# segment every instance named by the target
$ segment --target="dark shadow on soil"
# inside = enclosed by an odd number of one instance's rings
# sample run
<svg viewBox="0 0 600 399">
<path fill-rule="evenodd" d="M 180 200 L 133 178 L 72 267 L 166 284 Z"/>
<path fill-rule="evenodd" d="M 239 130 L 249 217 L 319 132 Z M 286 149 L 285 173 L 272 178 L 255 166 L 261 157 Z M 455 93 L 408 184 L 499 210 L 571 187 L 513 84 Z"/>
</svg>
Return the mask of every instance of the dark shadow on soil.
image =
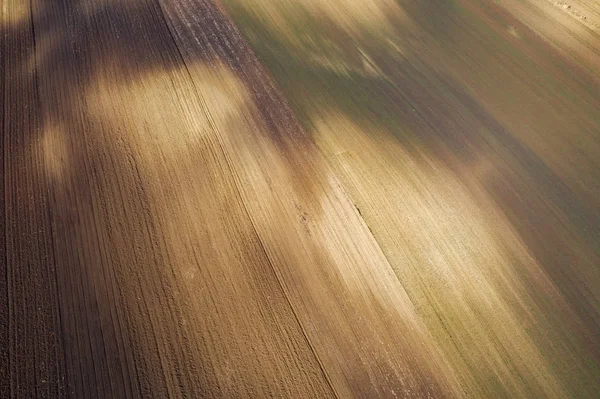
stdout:
<svg viewBox="0 0 600 399">
<path fill-rule="evenodd" d="M 597 205 L 584 202 L 568 189 L 554 173 L 475 102 L 460 83 L 418 59 L 417 46 L 407 55 L 396 54 L 384 43 L 365 32 L 360 44 L 386 76 L 368 76 L 359 72 L 340 73 L 307 63 L 304 54 L 289 51 L 295 47 L 266 28 L 263 23 L 229 8 L 230 13 L 250 41 L 259 58 L 290 101 L 291 109 L 275 87 L 264 84 L 266 74 L 243 40 L 222 14 L 212 12 L 212 5 L 200 1 L 186 11 L 195 13 L 191 29 L 174 29 L 174 20 L 167 21 L 163 15 L 182 16 L 172 3 L 144 0 L 137 2 L 110 2 L 97 6 L 83 0 L 65 1 L 34 0 L 32 17 L 2 28 L 0 44 L 2 81 L 0 118 L 3 122 L 1 181 L 8 188 L 7 164 L 16 175 L 19 156 L 27 156 L 43 125 L 49 121 L 65 128 L 75 126 L 87 136 L 71 149 L 75 192 L 60 194 L 79 204 L 89 214 L 81 219 L 78 209 L 65 209 L 64 218 L 52 227 L 52 215 L 45 215 L 44 228 L 53 228 L 55 256 L 64 256 L 65 262 L 52 271 L 68 277 L 58 291 L 76 293 L 72 302 L 62 293 L 60 309 L 73 311 L 72 315 L 63 314 L 62 332 L 54 320 L 39 320 L 49 334 L 64 336 L 65 359 L 55 359 L 57 379 L 68 377 L 66 384 L 58 383 L 60 395 L 72 390 L 91 396 L 107 396 L 113 390 L 109 383 L 129 385 L 128 395 L 149 394 L 162 382 L 136 381 L 139 355 L 124 365 L 120 358 L 127 351 L 140 352 L 132 320 L 121 319 L 122 328 L 132 334 L 123 341 L 132 348 L 109 346 L 106 352 L 91 360 L 90 355 L 102 349 L 119 331 L 103 331 L 101 321 L 113 318 L 112 310 L 125 305 L 126 298 L 117 296 L 123 303 L 109 303 L 109 288 L 96 286 L 94 263 L 80 264 L 68 248 L 84 247 L 89 242 L 77 225 L 90 222 L 90 215 L 109 214 L 96 202 L 110 177 L 102 175 L 101 151 L 114 150 L 113 146 L 103 147 L 97 138 L 104 127 L 86 123 L 84 92 L 98 73 L 119 80 L 135 80 L 140 74 L 185 67 L 183 57 L 208 65 L 225 64 L 246 83 L 266 128 L 282 153 L 288 154 L 312 140 L 297 123 L 293 110 L 308 133 L 312 128 L 305 101 L 325 105 L 333 103 L 359 126 L 366 121 L 391 133 L 409 149 L 424 145 L 454 170 L 467 170 L 474 159 L 486 157 L 501 170 L 527 171 L 525 176 L 509 172 L 482 182 L 500 205 L 586 328 L 580 339 L 587 344 L 589 371 L 597 367 L 600 357 L 594 344 L 600 341 L 600 325 L 594 293 L 580 293 L 578 277 L 570 274 L 572 262 L 586 263 L 587 267 L 598 267 L 600 256 L 600 210 Z M 333 49 L 322 38 L 330 38 L 352 66 L 360 70 L 362 59 L 353 38 L 325 18 L 307 20 L 300 9 L 294 12 L 298 34 L 312 44 L 312 54 L 328 55 Z M 434 27 L 441 43 L 451 46 L 457 18 L 452 14 L 452 2 L 415 2 L 405 10 L 419 22 Z M 579 235 L 577 240 L 585 251 L 577 252 L 567 246 L 560 222 L 542 198 L 547 198 L 564 213 Z M 26 209 L 57 204 L 56 187 L 38 191 L 39 198 Z M 65 331 L 66 317 L 75 318 L 75 306 L 85 306 L 95 317 L 85 321 L 72 319 Z M 136 238 L 124 244 L 141 258 L 141 263 L 156 264 L 151 254 L 139 253 Z M 140 199 L 139 214 L 147 212 L 143 180 L 130 194 Z M 10 105 L 18 85 L 31 89 L 28 97 Z M 210 33 L 201 37 L 189 35 L 194 26 L 211 26 Z M 40 102 L 51 112 L 24 122 L 16 120 L 40 111 Z M 98 334 L 79 344 L 85 353 L 74 353 L 75 343 L 91 330 Z M 476 132 L 484 130 L 491 135 L 504 151 L 498 155 L 497 148 Z M 7 236 L 0 241 L 0 261 L 6 265 Z M 398 36 L 418 42 L 419 36 L 398 27 Z M 4 365 L 10 354 L 2 351 L 0 380 L 6 381 Z M 467 130 L 459 114 L 466 114 L 476 125 Z M 124 146 L 114 158 L 129 159 L 132 153 Z M 109 237 L 113 228 L 107 220 L 98 223 Z M 0 227 L 4 232 L 8 223 L 22 223 L 19 219 L 0 220 Z M 0 329 L 0 342 L 8 342 L 8 330 Z M 51 245 L 40 236 L 34 245 Z M 6 134 L 20 135 L 20 140 L 7 140 Z M 158 228 L 148 219 L 150 235 Z M 7 295 L 2 294 L 0 306 L 8 302 Z M 45 259 L 50 271 L 55 259 Z M 178 46 L 171 35 L 180 35 Z M 4 324 L 6 314 L 3 309 L 0 321 Z M 8 292 L 8 287 L 0 286 L 0 293 Z M 28 387 L 24 394 L 32 393 L 35 387 Z M 123 278 L 117 273 L 108 279 Z M 518 194 L 527 191 L 536 193 L 532 195 Z M 299 171 L 298 180 L 306 179 Z M 310 32 L 319 32 L 317 39 Z"/>
<path fill-rule="evenodd" d="M 47 275 L 15 275 L 15 279 L 39 279 L 21 295 L 23 303 L 37 295 L 34 291 L 44 280 L 57 281 L 55 291 L 47 294 L 49 301 L 59 297 L 60 316 L 50 302 L 44 310 L 53 320 L 19 318 L 2 307 L 0 339 L 8 343 L 12 336 L 4 319 L 15 318 L 22 327 L 41 337 L 49 335 L 48 342 L 20 341 L 0 355 L 2 384 L 11 384 L 11 370 L 35 370 L 33 365 L 17 364 L 14 355 L 23 356 L 24 361 L 32 361 L 34 352 L 46 350 L 51 339 L 54 351 L 50 360 L 54 369 L 39 376 L 21 375 L 20 385 L 13 392 L 16 396 L 31 397 L 49 390 L 51 396 L 73 395 L 86 397 L 139 396 L 169 397 L 160 358 L 143 353 L 152 331 L 140 331 L 135 319 L 152 317 L 136 300 L 144 295 L 143 280 L 156 281 L 151 290 L 172 292 L 168 267 L 156 268 L 169 262 L 152 253 L 140 251 L 146 237 L 135 236 L 140 226 L 122 225 L 123 221 L 143 223 L 149 237 L 161 236 L 159 229 L 150 216 L 144 180 L 140 177 L 134 187 L 123 187 L 121 195 L 135 215 L 118 214 L 119 204 L 110 204 L 110 184 L 120 180 L 118 174 L 135 172 L 131 149 L 105 142 L 104 131 L 112 128 L 109 121 L 93 121 L 88 117 L 86 91 L 101 76 L 117 85 L 134 81 L 142 75 L 187 67 L 183 59 L 207 65 L 226 65 L 247 84 L 265 127 L 282 153 L 289 153 L 307 137 L 276 89 L 266 83 L 261 67 L 227 20 L 210 2 L 194 2 L 192 25 L 209 33 L 189 49 L 178 47 L 172 34 L 185 34 L 190 27 L 181 24 L 175 33 L 165 19 L 164 11 L 180 16 L 177 2 L 146 0 L 131 2 L 107 1 L 102 3 L 80 0 L 67 1 L 33 0 L 31 14 L 14 25 L 3 24 L 0 34 L 3 133 L 1 166 L 3 189 L 10 189 L 8 180 L 18 181 L 19 168 L 35 169 L 31 177 L 26 169 L 22 174 L 33 181 L 37 198 L 10 215 L 8 220 L 0 219 L 2 230 L 23 234 L 40 224 L 44 226 L 36 235 L 13 237 L 15 241 L 41 247 L 53 254 L 52 258 L 28 260 L 17 256 L 15 266 L 47 271 Z M 69 183 L 64 187 L 52 185 L 43 167 L 44 155 L 39 148 L 40 134 L 49 125 L 63 131 L 69 139 L 67 151 L 70 158 Z M 181 390 L 210 396 L 216 394 L 204 378 L 210 367 L 208 359 L 202 370 L 169 370 L 183 378 L 179 381 Z M 41 220 L 30 227 L 16 228 L 30 217 L 26 212 L 38 206 Z M 110 176 L 103 170 L 108 150 L 112 159 L 120 161 Z M 9 302 L 8 278 L 2 280 L 0 306 Z M 192 353 L 182 353 L 178 364 L 198 364 Z M 173 326 L 182 325 L 181 315 L 165 315 Z M 7 236 L 2 234 L 0 258 L 6 259 Z M 20 161 L 30 157 L 39 163 L 32 166 Z M 307 175 L 297 171 L 298 181 L 307 180 Z M 134 265 L 147 265 L 154 269 L 138 270 Z M 9 270 L 4 261 L 0 270 L 4 276 Z M 29 193 L 14 195 L 27 200 Z M 122 253 L 135 255 L 135 259 L 123 257 Z M 99 242 L 99 237 L 108 237 L 108 242 Z M 138 287 L 127 280 L 140 281 Z M 2 210 L 7 206 L 2 195 Z"/>
<path fill-rule="evenodd" d="M 586 286 L 577 270 L 598 268 L 600 264 L 600 210 L 598 201 L 590 202 L 575 193 L 530 149 L 496 120 L 468 93 L 467 88 L 443 71 L 443 65 L 431 65 L 423 54 L 435 45 L 453 48 L 460 39 L 459 33 L 462 28 L 478 31 L 480 25 L 463 26 L 465 19 L 455 2 L 398 2 L 423 31 L 416 32 L 402 26 L 402 21 L 389 18 L 397 30 L 396 42 L 407 44 L 399 55 L 388 44 L 366 31 L 357 37 L 352 37 L 327 17 L 314 18 L 299 7 L 291 9 L 287 22 L 295 32 L 296 42 L 291 42 L 282 34 L 234 0 L 226 0 L 226 8 L 288 99 L 293 109 L 308 132 L 314 130 L 310 117 L 318 106 L 329 107 L 333 106 L 356 124 L 368 131 L 374 126 L 390 133 L 407 148 L 425 148 L 442 160 L 456 174 L 472 169 L 476 160 L 484 158 L 494 167 L 494 174 L 481 179 L 481 183 L 505 213 L 539 263 L 567 301 L 573 314 L 581 323 L 573 326 L 573 337 L 563 337 L 582 356 L 580 381 L 569 381 L 573 377 L 557 364 L 557 371 L 576 396 L 582 386 L 590 386 L 600 366 L 600 354 L 596 344 L 600 339 L 600 318 L 596 293 L 584 291 Z M 370 75 L 360 72 L 359 47 L 369 55 L 383 75 Z M 318 64 L 311 60 L 317 58 L 342 59 L 355 70 L 341 72 Z M 553 314 L 548 298 L 532 292 L 539 308 L 547 310 L 551 324 L 559 325 L 564 322 Z M 485 40 L 506 47 L 506 39 L 491 30 L 477 32 Z M 553 208 L 558 208 L 571 227 L 567 230 Z M 549 360 L 553 358 L 553 348 L 542 348 Z M 523 273 L 524 282 L 532 278 Z M 597 280 L 589 286 L 599 286 Z"/>
</svg>

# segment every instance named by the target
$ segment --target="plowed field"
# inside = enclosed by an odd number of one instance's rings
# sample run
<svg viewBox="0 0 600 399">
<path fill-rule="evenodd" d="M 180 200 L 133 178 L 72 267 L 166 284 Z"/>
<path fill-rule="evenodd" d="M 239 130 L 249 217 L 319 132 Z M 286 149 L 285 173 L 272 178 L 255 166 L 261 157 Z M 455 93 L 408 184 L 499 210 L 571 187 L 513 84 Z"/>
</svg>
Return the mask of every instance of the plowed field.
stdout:
<svg viewBox="0 0 600 399">
<path fill-rule="evenodd" d="M 593 398 L 599 393 L 600 361 L 600 9 L 593 1 L 501 0 L 495 2 L 382 0 L 123 0 L 0 1 L 0 397 L 140 398 L 149 397 L 267 398 L 365 397 Z"/>
</svg>

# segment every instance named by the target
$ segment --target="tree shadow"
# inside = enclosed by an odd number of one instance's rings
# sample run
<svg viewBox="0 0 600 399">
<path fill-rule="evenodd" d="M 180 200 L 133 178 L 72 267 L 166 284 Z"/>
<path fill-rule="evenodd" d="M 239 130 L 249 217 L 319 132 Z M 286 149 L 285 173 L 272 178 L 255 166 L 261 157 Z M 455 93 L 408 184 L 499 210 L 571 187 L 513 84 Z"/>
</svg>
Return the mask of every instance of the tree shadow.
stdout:
<svg viewBox="0 0 600 399">
<path fill-rule="evenodd" d="M 100 280 L 125 282 L 128 264 L 155 265 L 166 262 L 140 250 L 146 239 L 134 237 L 140 226 L 114 226 L 109 220 L 128 219 L 106 204 L 101 191 L 109 188 L 102 155 L 113 151 L 112 159 L 122 159 L 121 171 L 132 171 L 132 150 L 124 143 L 118 147 L 102 141 L 102 132 L 112 128 L 110 120 L 90 120 L 86 114 L 89 100 L 84 95 L 100 75 L 118 85 L 164 70 L 188 68 L 183 58 L 211 66 L 224 65 L 243 81 L 257 109 L 257 120 L 283 155 L 296 160 L 298 148 L 312 150 L 312 140 L 297 123 L 292 110 L 310 133 L 312 110 L 334 104 L 359 127 L 375 126 L 391 134 L 408 149 L 427 148 L 457 174 L 472 169 L 479 158 L 488 158 L 500 175 L 484 177 L 481 182 L 506 213 L 529 248 L 587 328 L 580 333 L 589 348 L 590 368 L 600 359 L 593 343 L 598 341 L 599 321 L 594 303 L 580 295 L 578 277 L 569 275 L 569 263 L 582 262 L 592 265 L 598 260 L 600 225 L 598 206 L 584 202 L 566 187 L 557 176 L 473 99 L 461 84 L 444 72 L 442 67 L 425 62 L 418 52 L 431 50 L 420 45 L 423 37 L 390 16 L 389 20 L 405 47 L 399 50 L 367 30 L 355 38 L 325 16 L 316 19 L 296 8 L 291 17 L 300 44 L 290 42 L 270 30 L 262 20 L 251 18 L 232 7 L 227 8 L 252 44 L 253 49 L 290 101 L 291 109 L 276 88 L 264 84 L 266 74 L 224 15 L 213 12 L 210 3 L 198 2 L 183 12 L 175 2 L 107 2 L 92 6 L 91 2 L 35 0 L 30 14 L 2 27 L 1 72 L 12 79 L 2 81 L 3 159 L 1 163 L 4 188 L 18 175 L 40 182 L 47 171 L 27 165 L 25 158 L 43 159 L 45 155 L 36 150 L 41 132 L 51 126 L 70 135 L 83 134 L 82 140 L 71 140 L 63 152 L 69 156 L 69 190 L 40 183 L 36 191 L 19 192 L 10 197 L 11 211 L 0 226 L 12 232 L 37 209 L 60 208 L 60 220 L 56 214 L 39 215 L 41 221 L 24 231 L 32 243 L 16 249 L 3 237 L 4 259 L 17 259 L 34 271 L 18 278 L 36 283 L 28 287 L 39 291 L 36 303 L 27 304 L 28 293 L 19 298 L 29 314 L 36 314 L 35 306 L 43 304 L 44 313 L 55 315 L 52 303 L 43 301 L 60 291 L 61 317 L 36 318 L 39 327 L 56 348 L 47 361 L 57 368 L 48 379 L 73 378 L 49 393 L 81 393 L 87 396 L 105 396 L 127 385 L 127 396 L 152 393 L 167 396 L 165 381 L 152 381 L 153 376 L 164 375 L 159 366 L 161 359 L 141 356 L 141 342 L 149 342 L 147 332 L 139 331 L 133 316 L 115 316 L 117 308 L 129 306 L 147 320 L 150 316 L 141 305 L 131 305 L 144 290 L 129 285 L 130 292 L 110 293 L 112 287 L 96 284 Z M 451 2 L 402 2 L 406 12 L 440 44 L 452 46 L 459 21 Z M 160 235 L 161 228 L 147 215 L 150 204 L 145 180 L 139 175 L 135 187 L 126 187 L 124 198 L 137 198 L 131 209 L 150 236 Z M 590 257 L 569 249 L 560 222 L 544 202 L 536 198 L 548 195 L 586 239 L 585 247 L 593 246 Z M 54 247 L 54 251 L 45 261 L 51 273 L 65 276 L 53 289 L 40 283 L 46 277 L 34 270 L 42 258 L 22 255 L 38 247 Z M 190 30 L 172 29 L 180 16 L 188 14 L 191 25 L 215 27 L 203 36 L 192 35 Z M 311 177 L 295 168 L 289 172 L 300 196 L 312 191 Z M 93 234 L 109 236 L 110 243 L 84 254 L 72 253 L 73 248 L 86 248 Z M 166 270 L 151 269 L 132 279 L 139 282 L 149 272 L 165 285 L 151 289 L 170 289 Z M 16 392 L 28 397 L 47 388 L 41 380 Z M 47 345 L 29 335 L 25 343 L 29 354 L 37 344 L 49 353 Z M 128 255 L 102 251 L 118 241 Z M 101 265 L 109 259 L 124 268 L 104 271 Z M 500 152 L 479 131 L 487 131 L 505 152 Z M 503 167 L 508 163 L 530 174 L 524 177 Z M 203 389 L 200 377 L 190 376 L 191 388 Z M 103 329 L 104 322 L 113 319 L 120 329 Z M 467 115 L 475 124 L 467 130 L 461 115 Z M 326 60 L 343 59 L 342 71 Z M 521 196 L 518 191 L 534 190 L 537 196 Z M 182 315 L 174 315 L 169 320 L 176 326 Z M 3 328 L 0 343 L 11 333 Z M 30 381 L 36 376 L 22 375 L 21 381 Z M 53 243 L 43 236 L 52 230 Z M 70 209 L 62 201 L 78 205 Z M 539 305 L 546 308 L 552 305 L 542 301 Z M 85 227 L 97 223 L 96 230 Z"/>
<path fill-rule="evenodd" d="M 249 52 L 241 50 L 228 20 L 209 2 L 196 2 L 191 21 L 184 21 L 209 32 L 188 48 L 180 44 L 188 43 L 181 25 L 175 32 L 165 16 L 181 17 L 177 3 L 152 1 L 108 2 L 33 0 L 30 5 L 9 3 L 6 9 L 24 8 L 26 12 L 16 21 L 4 18 L 1 32 L 2 110 L 2 179 L 10 204 L 4 203 L 1 224 L 9 234 L 1 236 L 3 267 L 23 289 L 13 296 L 8 278 L 2 288 L 2 318 L 16 320 L 18 327 L 3 326 L 0 337 L 10 343 L 2 356 L 2 377 L 12 395 L 27 397 L 68 395 L 88 397 L 175 395 L 171 388 L 208 395 L 227 395 L 214 373 L 212 362 L 182 335 L 186 316 L 177 308 L 173 294 L 182 290 L 174 283 L 169 259 L 157 249 L 164 225 L 153 219 L 149 182 L 137 162 L 134 148 L 118 136 L 145 130 L 147 126 L 120 126 L 107 116 L 92 115 L 95 99 L 85 94 L 105 88 L 107 97 L 124 95 L 110 92 L 111 88 L 147 84 L 146 77 L 175 70 L 187 70 L 190 60 L 195 64 L 227 68 L 245 85 L 258 114 L 253 117 L 269 132 L 273 145 L 290 158 L 306 137 L 276 89 L 262 81 L 262 69 Z M 309 191 L 312 183 L 306 173 L 290 168 L 298 191 Z M 163 298 L 158 315 L 138 300 L 149 297 Z M 156 316 L 177 329 L 165 332 L 147 330 L 146 326 L 156 324 Z M 164 340 L 169 348 L 160 352 L 158 340 Z M 115 120 L 127 111 L 114 108 Z M 28 190 L 22 190 L 18 182 L 20 174 Z M 27 334 L 16 336 L 16 328 L 27 329 Z M 61 164 L 49 171 L 48 162 Z M 24 256 L 28 248 L 37 255 Z M 15 309 L 5 315 L 8 305 Z"/>
<path fill-rule="evenodd" d="M 504 49 L 511 46 L 508 38 L 476 21 L 457 2 L 447 1 L 420 2 L 397 1 L 413 23 L 409 25 L 389 14 L 388 20 L 397 30 L 386 39 L 366 29 L 358 33 L 345 31 L 337 21 L 325 15 L 317 18 L 298 5 L 290 5 L 289 15 L 274 21 L 250 11 L 252 6 L 235 0 L 224 0 L 226 9 L 241 29 L 261 61 L 268 68 L 307 131 L 314 132 L 313 119 L 320 108 L 334 108 L 365 132 L 383 130 L 409 151 L 425 150 L 440 160 L 457 176 L 471 175 L 504 213 L 538 263 L 568 304 L 570 337 L 562 333 L 561 338 L 581 356 L 579 380 L 575 381 L 570 373 L 557 366 L 557 372 L 574 393 L 592 381 L 600 363 L 600 354 L 594 344 L 599 338 L 598 296 L 589 291 L 589 287 L 598 287 L 597 268 L 600 263 L 600 210 L 598 201 L 591 201 L 575 192 L 533 151 L 482 106 L 462 83 L 455 78 L 436 60 L 443 61 L 439 49 L 444 48 L 458 58 L 463 31 L 471 32 L 484 43 Z M 545 313 L 540 319 L 550 320 L 549 325 L 559 326 L 565 322 L 558 312 L 552 312 L 553 300 L 539 291 L 533 277 L 515 262 L 515 271 L 530 289 L 531 298 Z M 557 352 L 547 339 L 540 348 L 551 363 Z M 483 158 L 491 167 L 488 174 L 476 176 L 478 164 Z M 590 270 L 591 282 L 578 273 L 582 270 Z M 371 70 L 363 65 L 365 57 L 372 66 Z M 524 52 L 520 56 L 535 65 Z"/>
</svg>

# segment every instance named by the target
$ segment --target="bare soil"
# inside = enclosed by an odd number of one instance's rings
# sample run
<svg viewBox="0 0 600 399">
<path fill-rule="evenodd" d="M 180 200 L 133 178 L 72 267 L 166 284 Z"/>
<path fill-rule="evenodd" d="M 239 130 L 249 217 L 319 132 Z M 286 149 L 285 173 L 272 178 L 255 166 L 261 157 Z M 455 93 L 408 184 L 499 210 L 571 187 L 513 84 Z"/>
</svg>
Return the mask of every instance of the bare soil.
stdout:
<svg viewBox="0 0 600 399">
<path fill-rule="evenodd" d="M 532 1 L 517 7 L 509 0 L 488 7 L 469 0 L 461 0 L 445 6 L 386 0 L 342 3 L 350 0 L 311 1 L 108 0 L 0 1 L 0 397 L 136 398 L 141 397 L 311 397 L 592 397 L 597 391 L 600 264 L 598 98 L 596 32 L 573 24 L 572 13 L 555 14 L 552 2 Z M 553 21 L 574 40 L 555 41 L 546 22 Z M 593 17 L 594 6 L 581 0 L 577 6 Z"/>
</svg>

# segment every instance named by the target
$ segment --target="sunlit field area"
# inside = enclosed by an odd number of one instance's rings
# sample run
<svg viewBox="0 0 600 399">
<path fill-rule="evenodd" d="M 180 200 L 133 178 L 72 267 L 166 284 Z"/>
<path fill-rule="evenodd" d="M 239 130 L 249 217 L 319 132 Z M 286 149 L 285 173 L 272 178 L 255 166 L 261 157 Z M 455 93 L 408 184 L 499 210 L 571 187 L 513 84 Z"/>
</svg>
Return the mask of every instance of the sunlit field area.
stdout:
<svg viewBox="0 0 600 399">
<path fill-rule="evenodd" d="M 149 397 L 264 398 L 597 398 L 600 391 L 600 4 L 592 0 L 61 0 L 56 2 L 0 0 L 0 337 L 0 397 L 144 398 Z"/>
</svg>

